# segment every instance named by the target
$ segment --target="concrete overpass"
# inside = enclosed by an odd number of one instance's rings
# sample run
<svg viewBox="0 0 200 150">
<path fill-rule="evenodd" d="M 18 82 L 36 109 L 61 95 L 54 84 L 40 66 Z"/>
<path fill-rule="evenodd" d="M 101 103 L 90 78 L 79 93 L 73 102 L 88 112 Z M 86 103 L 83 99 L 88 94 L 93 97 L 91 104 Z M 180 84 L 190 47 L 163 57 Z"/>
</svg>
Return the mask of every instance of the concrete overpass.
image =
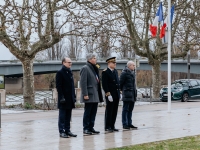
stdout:
<svg viewBox="0 0 200 150">
<path fill-rule="evenodd" d="M 7 77 L 22 77 L 23 75 L 22 64 L 18 61 L 0 61 L 0 74 L 4 75 Z M 36 75 L 41 74 L 56 73 L 61 67 L 61 61 L 45 61 L 41 62 L 34 62 L 34 74 Z M 187 60 L 172 60 L 171 66 L 172 72 L 183 72 L 187 73 L 188 69 L 187 62 Z M 190 73 L 200 74 L 200 68 L 199 70 L 200 65 L 200 61 L 198 60 L 190 60 Z M 140 60 L 140 64 L 137 70 L 152 70 L 151 66 L 148 64 L 148 60 Z M 85 63 L 85 61 L 73 61 L 72 70 L 80 70 L 81 68 Z M 128 60 L 117 60 L 117 69 L 123 69 L 126 64 Z M 108 63 L 101 61 L 97 63 L 99 64 L 101 70 L 106 68 Z M 164 61 L 161 65 L 161 71 L 167 71 L 167 61 Z"/>
</svg>

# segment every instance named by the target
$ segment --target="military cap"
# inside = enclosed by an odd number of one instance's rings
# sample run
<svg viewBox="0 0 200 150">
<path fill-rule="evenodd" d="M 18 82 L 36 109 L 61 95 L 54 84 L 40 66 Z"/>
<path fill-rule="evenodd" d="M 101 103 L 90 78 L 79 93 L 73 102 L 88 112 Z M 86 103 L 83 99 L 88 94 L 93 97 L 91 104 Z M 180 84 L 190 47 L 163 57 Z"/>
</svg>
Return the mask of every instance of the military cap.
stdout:
<svg viewBox="0 0 200 150">
<path fill-rule="evenodd" d="M 110 57 L 112 58 L 108 58 L 106 61 L 107 63 L 112 62 L 116 62 L 116 57 Z"/>
</svg>

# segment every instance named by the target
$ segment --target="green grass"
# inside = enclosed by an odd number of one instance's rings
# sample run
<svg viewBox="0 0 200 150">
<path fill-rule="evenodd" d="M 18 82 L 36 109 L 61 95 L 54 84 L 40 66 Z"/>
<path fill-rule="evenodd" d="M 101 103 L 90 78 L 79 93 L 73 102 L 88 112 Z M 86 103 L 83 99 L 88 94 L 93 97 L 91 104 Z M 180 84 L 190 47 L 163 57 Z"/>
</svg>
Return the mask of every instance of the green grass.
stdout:
<svg viewBox="0 0 200 150">
<path fill-rule="evenodd" d="M 0 89 L 4 89 L 4 84 L 0 84 Z"/>
<path fill-rule="evenodd" d="M 168 140 L 156 142 L 142 144 L 129 146 L 127 147 L 116 148 L 110 149 L 108 150 L 200 150 L 200 135 L 196 136 L 194 136 L 181 138 Z"/>
</svg>

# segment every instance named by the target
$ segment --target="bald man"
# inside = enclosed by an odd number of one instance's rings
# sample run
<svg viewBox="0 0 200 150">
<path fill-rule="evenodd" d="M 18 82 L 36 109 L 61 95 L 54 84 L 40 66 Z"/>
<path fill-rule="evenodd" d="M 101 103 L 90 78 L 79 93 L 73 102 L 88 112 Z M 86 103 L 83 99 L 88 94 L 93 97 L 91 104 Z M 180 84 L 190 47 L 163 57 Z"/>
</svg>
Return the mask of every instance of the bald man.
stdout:
<svg viewBox="0 0 200 150">
<path fill-rule="evenodd" d="M 56 86 L 58 94 L 58 105 L 59 113 L 58 122 L 58 126 L 61 139 L 62 138 L 76 137 L 78 135 L 73 134 L 70 130 L 70 124 L 72 109 L 75 108 L 76 97 L 75 94 L 74 82 L 73 75 L 71 70 L 72 62 L 70 58 L 63 58 L 62 61 L 62 66 L 61 70 L 58 71 L 56 75 Z"/>
<path fill-rule="evenodd" d="M 135 67 L 135 63 L 132 61 L 128 61 L 127 64 L 126 68 L 123 70 L 120 76 L 120 88 L 122 92 L 123 109 L 122 112 L 122 121 L 123 129 L 138 129 L 132 123 L 132 113 L 136 99 L 137 95 L 135 81 L 135 71 L 134 73 Z"/>
</svg>

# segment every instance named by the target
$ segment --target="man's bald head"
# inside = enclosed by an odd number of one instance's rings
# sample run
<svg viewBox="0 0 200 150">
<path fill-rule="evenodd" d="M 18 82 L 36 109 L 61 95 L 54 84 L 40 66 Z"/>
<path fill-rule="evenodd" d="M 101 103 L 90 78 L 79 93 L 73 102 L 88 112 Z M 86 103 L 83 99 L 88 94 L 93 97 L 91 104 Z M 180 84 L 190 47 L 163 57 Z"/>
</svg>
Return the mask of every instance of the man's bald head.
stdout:
<svg viewBox="0 0 200 150">
<path fill-rule="evenodd" d="M 128 61 L 127 63 L 127 67 L 131 70 L 133 71 L 135 68 L 135 63 L 132 61 Z"/>
</svg>

